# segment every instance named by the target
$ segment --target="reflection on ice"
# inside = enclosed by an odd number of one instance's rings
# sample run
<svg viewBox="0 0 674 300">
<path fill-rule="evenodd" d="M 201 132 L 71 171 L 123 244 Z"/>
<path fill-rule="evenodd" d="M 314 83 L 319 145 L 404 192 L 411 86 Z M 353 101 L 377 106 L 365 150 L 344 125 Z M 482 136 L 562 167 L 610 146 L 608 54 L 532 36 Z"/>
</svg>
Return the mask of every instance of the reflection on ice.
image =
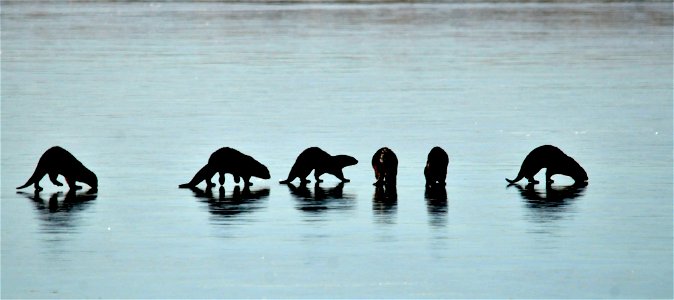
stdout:
<svg viewBox="0 0 674 300">
<path fill-rule="evenodd" d="M 375 191 L 373 197 L 373 210 L 375 217 L 375 222 L 379 223 L 390 224 L 394 224 L 397 211 L 397 202 L 398 200 L 397 189 L 395 185 L 375 185 Z"/>
<path fill-rule="evenodd" d="M 343 190 L 345 184 L 342 182 L 331 188 L 325 188 L 320 186 L 318 182 L 314 184 L 313 195 L 306 183 L 296 186 L 290 182 L 286 184 L 288 187 L 291 194 L 297 201 L 297 209 L 306 213 L 322 213 L 331 210 L 350 210 L 355 208 L 353 195 L 344 194 Z"/>
<path fill-rule="evenodd" d="M 212 188 L 208 188 L 204 190 L 193 186 L 191 189 L 195 197 L 208 205 L 208 210 L 215 218 L 219 223 L 230 224 L 232 219 L 243 214 L 248 214 L 253 212 L 266 206 L 262 201 L 269 197 L 270 193 L 270 188 L 265 188 L 257 190 L 252 190 L 247 186 L 242 189 L 238 186 L 235 187 L 231 194 L 227 194 L 224 187 L 222 185 L 218 190 L 217 198 L 213 193 Z"/>
<path fill-rule="evenodd" d="M 42 222 L 43 227 L 42 231 L 46 233 L 62 233 L 74 231 L 77 227 L 79 218 L 77 214 L 89 208 L 98 195 L 85 192 L 78 193 L 75 191 L 70 191 L 66 193 L 58 192 L 51 194 L 48 201 L 45 201 L 40 192 L 36 191 L 33 193 L 17 192 L 17 194 L 22 195 L 33 201 L 39 218 Z"/>
<path fill-rule="evenodd" d="M 427 186 L 425 190 L 425 197 L 428 211 L 429 215 L 429 221 L 430 225 L 438 227 L 442 226 L 446 226 L 447 221 L 448 205 L 448 200 L 447 193 L 446 189 L 444 185 L 434 185 L 432 186 Z"/>
<path fill-rule="evenodd" d="M 518 184 L 509 185 L 517 188 L 526 205 L 534 213 L 536 221 L 546 222 L 560 219 L 569 209 L 574 200 L 582 196 L 587 186 L 586 184 L 573 185 L 567 186 L 553 186 L 547 183 L 544 190 L 540 189 L 536 189 L 534 184 L 528 184 L 525 186 Z"/>
</svg>

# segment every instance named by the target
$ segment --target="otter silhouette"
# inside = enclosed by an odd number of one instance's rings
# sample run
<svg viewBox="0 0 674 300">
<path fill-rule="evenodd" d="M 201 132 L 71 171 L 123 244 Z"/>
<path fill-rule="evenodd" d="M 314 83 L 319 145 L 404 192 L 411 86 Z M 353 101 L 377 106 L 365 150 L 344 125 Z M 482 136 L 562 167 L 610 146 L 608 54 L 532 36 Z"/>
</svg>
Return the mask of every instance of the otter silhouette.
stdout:
<svg viewBox="0 0 674 300">
<path fill-rule="evenodd" d="M 446 152 L 442 148 L 435 146 L 437 147 L 432 148 L 428 155 L 427 162 L 424 171 L 426 182 L 426 186 L 429 187 L 435 185 L 445 185 L 445 183 L 447 173 L 447 169 L 449 162 L 449 158 Z"/>
<path fill-rule="evenodd" d="M 395 154 L 392 150 L 386 147 L 383 147 L 376 151 L 372 158 L 372 166 L 374 170 L 376 181 L 373 185 L 389 185 L 393 187 L 396 185 L 397 170 L 398 162 L 397 156 Z"/>
<path fill-rule="evenodd" d="M 179 185 L 179 188 L 189 188 L 194 187 L 204 180 L 209 188 L 215 185 L 210 181 L 214 174 L 219 172 L 219 182 L 222 186 L 225 182 L 225 174 L 228 173 L 233 175 L 236 183 L 238 183 L 242 177 L 246 186 L 251 186 L 250 177 L 258 177 L 263 179 L 267 179 L 271 178 L 268 168 L 250 156 L 244 154 L 232 148 L 224 147 L 217 150 L 211 155 L 207 164 L 196 173 L 191 181 L 187 183 Z"/>
<path fill-rule="evenodd" d="M 90 193 L 97 192 L 98 181 L 96 175 L 87 168 L 68 151 L 58 146 L 54 146 L 46 151 L 40 158 L 33 174 L 24 185 L 17 187 L 17 189 L 22 189 L 34 183 L 35 190 L 40 191 L 44 189 L 38 185 L 40 181 L 47 174 L 52 183 L 57 186 L 63 186 L 63 184 L 57 180 L 59 174 L 64 177 L 69 188 L 74 191 L 83 188 L 75 184 L 78 182 L 83 182 L 91 187 Z"/>
<path fill-rule="evenodd" d="M 551 183 L 555 182 L 550 177 L 556 174 L 562 174 L 573 178 L 576 183 L 586 182 L 588 178 L 586 171 L 572 158 L 568 156 L 555 146 L 549 145 L 543 145 L 532 150 L 525 158 L 522 164 L 519 172 L 516 178 L 512 180 L 505 178 L 511 185 L 526 177 L 529 182 L 535 184 L 540 183 L 533 178 L 542 168 L 546 168 L 546 182 Z"/>
<path fill-rule="evenodd" d="M 280 183 L 284 184 L 292 182 L 296 178 L 300 178 L 301 183 L 307 183 L 311 182 L 305 178 L 314 170 L 314 176 L 317 182 L 323 182 L 319 178 L 323 173 L 331 174 L 335 176 L 343 182 L 348 182 L 351 180 L 344 178 L 342 169 L 345 167 L 355 165 L 358 161 L 353 157 L 346 155 L 337 155 L 333 156 L 318 147 L 310 147 L 301 152 L 292 166 L 287 179 L 280 181 Z"/>
</svg>

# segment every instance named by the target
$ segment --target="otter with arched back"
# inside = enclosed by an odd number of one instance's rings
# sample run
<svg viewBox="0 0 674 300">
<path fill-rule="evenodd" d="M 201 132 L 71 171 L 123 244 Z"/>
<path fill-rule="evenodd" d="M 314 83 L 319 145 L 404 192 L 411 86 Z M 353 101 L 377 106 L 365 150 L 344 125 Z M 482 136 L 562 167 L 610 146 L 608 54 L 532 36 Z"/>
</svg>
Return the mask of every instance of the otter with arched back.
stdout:
<svg viewBox="0 0 674 300">
<path fill-rule="evenodd" d="M 33 174 L 24 185 L 17 187 L 17 189 L 22 189 L 34 183 L 35 191 L 40 191 L 44 189 L 39 184 L 40 180 L 47 174 L 52 183 L 57 186 L 63 186 L 63 184 L 57 180 L 58 175 L 62 175 L 65 179 L 67 184 L 71 190 L 77 190 L 83 187 L 76 185 L 76 182 L 83 182 L 91 187 L 90 192 L 96 192 L 98 184 L 97 176 L 87 168 L 69 152 L 60 146 L 54 146 L 47 150 L 40 158 Z"/>
<path fill-rule="evenodd" d="M 225 174 L 228 173 L 233 175 L 236 183 L 238 183 L 242 177 L 246 186 L 251 186 L 250 179 L 252 177 L 267 179 L 271 178 L 268 168 L 250 156 L 242 153 L 235 149 L 227 147 L 223 147 L 211 154 L 207 164 L 198 171 L 190 182 L 178 186 L 181 188 L 189 188 L 194 187 L 204 180 L 209 188 L 215 185 L 210 180 L 217 173 L 219 173 L 219 182 L 222 186 L 225 182 Z"/>
<path fill-rule="evenodd" d="M 437 147 L 432 148 L 428 155 L 426 165 L 424 169 L 424 173 L 426 181 L 426 186 L 428 187 L 436 185 L 446 185 L 446 180 L 447 170 L 449 162 L 449 157 L 447 153 L 440 147 L 436 146 Z"/>
<path fill-rule="evenodd" d="M 505 178 L 511 185 L 525 178 L 531 183 L 535 184 L 539 182 L 533 178 L 541 169 L 546 168 L 546 182 L 549 184 L 553 183 L 552 176 L 558 174 L 569 176 L 578 184 L 587 182 L 588 176 L 585 170 L 581 167 L 579 163 L 556 147 L 551 145 L 543 145 L 532 150 L 525 158 L 522 164 L 519 172 L 516 178 L 512 180 Z"/>
<path fill-rule="evenodd" d="M 372 158 L 371 162 L 375 175 L 376 181 L 373 185 L 379 186 L 384 185 L 392 187 L 395 187 L 397 178 L 397 173 L 398 161 L 397 157 L 393 151 L 387 147 L 383 147 L 376 151 Z"/>
</svg>

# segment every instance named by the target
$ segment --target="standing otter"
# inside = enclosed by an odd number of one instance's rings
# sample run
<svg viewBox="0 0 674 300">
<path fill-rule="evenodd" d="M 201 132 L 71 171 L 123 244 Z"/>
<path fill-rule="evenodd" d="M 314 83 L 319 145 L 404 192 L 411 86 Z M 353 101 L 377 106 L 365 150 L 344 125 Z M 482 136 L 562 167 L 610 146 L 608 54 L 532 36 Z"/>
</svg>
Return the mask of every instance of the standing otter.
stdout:
<svg viewBox="0 0 674 300">
<path fill-rule="evenodd" d="M 383 147 L 376 151 L 372 158 L 372 165 L 374 170 L 376 181 L 373 185 L 389 185 L 393 187 L 396 185 L 397 170 L 398 162 L 397 156 L 395 154 L 392 150 L 386 147 Z"/>
<path fill-rule="evenodd" d="M 424 170 L 424 174 L 426 179 L 426 186 L 429 187 L 438 184 L 445 185 L 448 164 L 449 162 L 449 158 L 446 152 L 442 148 L 435 146 L 437 147 L 432 148 L 428 155 L 427 162 Z"/>
<path fill-rule="evenodd" d="M 337 155 L 333 156 L 318 147 L 310 147 L 300 153 L 290 171 L 287 179 L 280 181 L 280 183 L 284 184 L 292 182 L 296 178 L 300 178 L 302 183 L 307 183 L 311 181 L 306 179 L 313 169 L 316 182 L 323 182 L 319 178 L 322 174 L 326 173 L 334 175 L 343 182 L 348 182 L 351 180 L 344 178 L 342 170 L 345 167 L 357 164 L 358 161 L 353 157 L 346 155 Z"/>
<path fill-rule="evenodd" d="M 189 188 L 194 187 L 202 181 L 206 181 L 208 187 L 214 186 L 211 179 L 215 173 L 219 173 L 219 182 L 222 186 L 225 181 L 225 173 L 232 174 L 236 183 L 239 183 L 240 178 L 243 178 L 245 186 L 251 186 L 250 179 L 252 176 L 264 179 L 269 179 L 270 175 L 269 170 L 262 164 L 250 156 L 244 154 L 232 148 L 224 147 L 217 150 L 211 155 L 207 164 L 195 174 L 192 180 L 188 183 L 179 185 L 179 188 Z"/>
<path fill-rule="evenodd" d="M 525 158 L 522 164 L 519 172 L 516 178 L 512 180 L 505 178 L 511 184 L 515 183 L 524 178 L 527 178 L 529 182 L 535 184 L 540 183 L 533 178 L 542 168 L 546 168 L 546 182 L 549 184 L 554 182 L 550 177 L 556 174 L 560 174 L 572 177 L 576 183 L 586 182 L 588 178 L 587 174 L 583 168 L 572 158 L 568 156 L 555 146 L 549 145 L 543 145 L 532 150 Z"/>
<path fill-rule="evenodd" d="M 63 175 L 69 188 L 74 191 L 83 188 L 75 184 L 77 181 L 85 183 L 91 187 L 90 193 L 96 192 L 98 183 L 96 175 L 88 169 L 68 151 L 58 146 L 54 146 L 46 151 L 40 158 L 33 174 L 24 185 L 17 187 L 17 189 L 21 189 L 33 184 L 37 191 L 44 190 L 39 185 L 40 180 L 47 174 L 54 185 L 59 186 L 64 185 L 57 180 L 58 174 Z"/>
</svg>

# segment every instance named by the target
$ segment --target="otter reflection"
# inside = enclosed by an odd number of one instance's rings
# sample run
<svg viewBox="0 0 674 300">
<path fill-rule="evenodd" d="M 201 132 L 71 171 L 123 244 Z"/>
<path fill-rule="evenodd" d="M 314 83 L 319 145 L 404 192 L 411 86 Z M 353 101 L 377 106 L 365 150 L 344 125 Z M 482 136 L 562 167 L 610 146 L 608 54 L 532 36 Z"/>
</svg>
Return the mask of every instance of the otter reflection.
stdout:
<svg viewBox="0 0 674 300">
<path fill-rule="evenodd" d="M 304 212 L 315 213 L 320 213 L 332 209 L 343 210 L 354 209 L 354 204 L 351 195 L 345 195 L 343 191 L 344 185 L 344 181 L 331 188 L 324 188 L 320 186 L 320 183 L 316 182 L 314 185 L 314 189 L 313 194 L 306 183 L 301 183 L 298 187 L 291 183 L 286 183 L 290 191 L 290 193 L 298 202 L 297 209 Z"/>
<path fill-rule="evenodd" d="M 83 211 L 89 207 L 98 196 L 92 193 L 84 192 L 77 193 L 75 190 L 71 190 L 66 193 L 60 192 L 53 193 L 46 202 L 42 197 L 40 191 L 36 190 L 34 193 L 17 192 L 17 194 L 23 195 L 34 203 L 36 211 L 38 212 L 39 218 L 43 223 L 46 232 L 58 232 L 69 231 L 76 227 L 78 218 L 77 216 L 79 212 Z M 63 200 L 59 201 L 60 196 L 63 196 Z"/>
<path fill-rule="evenodd" d="M 445 186 L 436 184 L 437 185 L 427 185 L 425 189 L 425 198 L 430 219 L 429 218 L 430 225 L 435 226 L 442 226 L 446 225 L 447 221 L 448 205 L 448 201 L 447 192 Z"/>
<path fill-rule="evenodd" d="M 250 213 L 263 207 L 260 203 L 260 200 L 268 198 L 271 190 L 267 188 L 251 191 L 249 186 L 245 186 L 242 190 L 239 186 L 235 186 L 233 191 L 229 196 L 222 185 L 218 190 L 218 197 L 215 197 L 210 187 L 203 190 L 197 187 L 189 188 L 200 201 L 208 205 L 209 212 L 215 216 L 227 219 L 245 213 Z"/>
<path fill-rule="evenodd" d="M 527 206 L 534 209 L 555 209 L 557 208 L 562 209 L 569 204 L 569 200 L 582 196 L 588 184 L 577 184 L 569 186 L 555 187 L 547 183 L 544 193 L 536 189 L 534 184 L 528 184 L 524 187 L 518 184 L 511 185 L 512 186 L 516 187 L 519 191 L 523 199 L 527 202 Z"/>
<path fill-rule="evenodd" d="M 536 190 L 534 184 L 530 184 L 523 186 L 517 184 L 513 184 L 518 190 L 526 205 L 531 211 L 535 221 L 540 222 L 547 222 L 561 219 L 566 216 L 565 212 L 569 210 L 572 200 L 582 196 L 586 188 L 587 184 L 582 184 L 560 187 L 554 187 L 549 184 L 547 184 L 544 190 Z"/>
<path fill-rule="evenodd" d="M 373 211 L 375 215 L 375 219 L 382 223 L 394 223 L 394 218 L 397 212 L 397 190 L 395 184 L 382 184 L 380 185 L 375 185 L 375 191 L 373 197 Z"/>
</svg>

